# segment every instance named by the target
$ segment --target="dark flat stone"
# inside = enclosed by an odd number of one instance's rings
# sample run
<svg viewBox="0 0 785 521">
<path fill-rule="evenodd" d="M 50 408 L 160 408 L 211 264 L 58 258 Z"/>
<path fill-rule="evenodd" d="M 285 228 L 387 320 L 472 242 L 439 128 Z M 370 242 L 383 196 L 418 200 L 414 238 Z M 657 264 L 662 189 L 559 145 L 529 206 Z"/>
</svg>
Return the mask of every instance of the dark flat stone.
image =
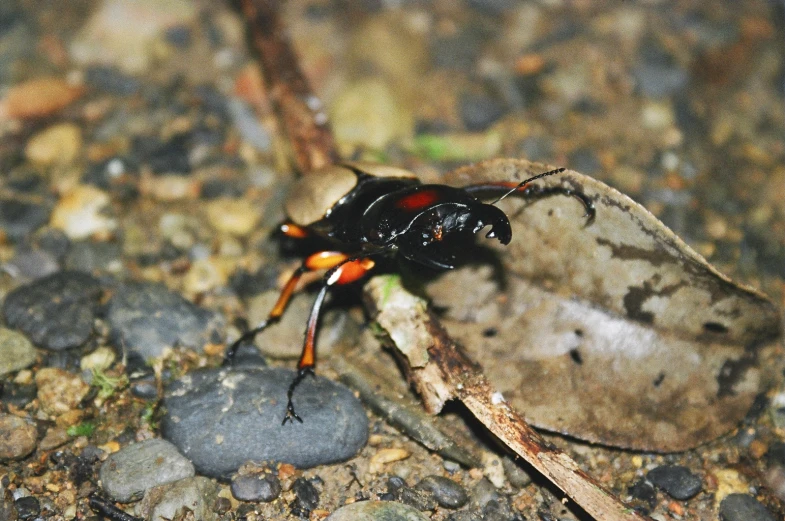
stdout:
<svg viewBox="0 0 785 521">
<path fill-rule="evenodd" d="M 17 288 L 7 295 L 2 310 L 6 323 L 11 327 L 21 330 L 38 346 L 53 350 L 63 350 L 84 344 L 92 334 L 94 321 L 99 307 L 99 300 L 102 290 L 100 282 L 88 274 L 76 271 L 61 271 Z"/>
<path fill-rule="evenodd" d="M 107 315 L 115 342 L 130 350 L 138 353 L 147 359 L 160 356 L 165 348 L 175 346 L 200 349 L 209 342 L 219 340 L 224 324 L 223 317 L 212 311 L 198 307 L 181 296 L 158 284 L 138 282 L 125 284 L 118 288 L 110 301 Z"/>
<path fill-rule="evenodd" d="M 702 480 L 690 471 L 687 467 L 679 466 L 664 465 L 651 470 L 646 477 L 656 486 L 664 490 L 667 494 L 676 499 L 683 500 L 689 499 L 695 496 L 702 488 Z"/>
<path fill-rule="evenodd" d="M 167 388 L 164 399 L 165 413 L 161 423 L 163 436 L 174 443 L 194 464 L 200 473 L 213 477 L 228 477 L 247 461 L 280 461 L 304 468 L 346 460 L 356 454 L 367 442 L 368 423 L 365 411 L 349 389 L 322 377 L 306 378 L 295 392 L 294 403 L 303 421 L 281 425 L 286 409 L 286 392 L 296 373 L 287 369 L 260 367 L 211 369 L 190 373 Z"/>
<path fill-rule="evenodd" d="M 727 496 L 720 504 L 719 515 L 721 521 L 775 521 L 774 515 L 762 504 L 753 497 L 746 494 L 735 493 Z"/>
</svg>

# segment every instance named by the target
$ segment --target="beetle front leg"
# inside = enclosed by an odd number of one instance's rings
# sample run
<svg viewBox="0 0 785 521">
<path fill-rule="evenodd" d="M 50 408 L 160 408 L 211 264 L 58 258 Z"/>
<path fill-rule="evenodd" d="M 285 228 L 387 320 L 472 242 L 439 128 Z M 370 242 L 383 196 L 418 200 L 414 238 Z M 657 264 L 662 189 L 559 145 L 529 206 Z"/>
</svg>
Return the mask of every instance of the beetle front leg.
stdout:
<svg viewBox="0 0 785 521">
<path fill-rule="evenodd" d="M 476 197 L 499 195 L 505 197 L 509 194 L 521 197 L 532 198 L 539 198 L 548 197 L 554 195 L 562 195 L 578 199 L 583 205 L 585 209 L 586 226 L 590 225 L 594 220 L 596 215 L 596 209 L 593 201 L 590 197 L 579 191 L 560 185 L 549 187 L 545 187 L 539 184 L 533 183 L 518 183 L 506 181 L 500 182 L 490 182 L 471 185 L 464 187 L 464 190 Z M 540 175 L 547 175 L 560 172 L 563 169 L 559 169 Z"/>
<path fill-rule="evenodd" d="M 578 199 L 583 205 L 585 209 L 585 213 L 586 221 L 585 226 L 589 226 L 594 220 L 596 216 L 596 209 L 593 201 L 588 196 L 581 192 L 564 186 L 560 186 L 544 187 L 538 184 L 527 184 L 520 193 L 523 197 L 536 198 L 542 198 L 557 195 L 562 195 Z"/>
<path fill-rule="evenodd" d="M 233 359 L 237 351 L 241 345 L 254 339 L 260 333 L 270 326 L 279 321 L 286 309 L 302 276 L 307 272 L 333 268 L 342 263 L 350 260 L 350 256 L 342 252 L 330 251 L 322 251 L 313 254 L 306 258 L 290 277 L 284 286 L 275 305 L 265 320 L 252 329 L 247 331 L 228 347 L 224 355 L 223 365 L 228 365 Z M 302 229 L 297 227 L 298 231 Z"/>
</svg>

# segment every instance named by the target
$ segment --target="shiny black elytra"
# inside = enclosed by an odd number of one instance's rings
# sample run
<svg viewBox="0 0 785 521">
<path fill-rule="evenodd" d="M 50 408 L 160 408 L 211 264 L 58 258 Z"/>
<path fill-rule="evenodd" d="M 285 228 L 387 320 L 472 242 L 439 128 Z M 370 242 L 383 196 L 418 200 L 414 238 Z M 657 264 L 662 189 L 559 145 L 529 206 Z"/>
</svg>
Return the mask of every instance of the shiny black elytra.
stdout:
<svg viewBox="0 0 785 521">
<path fill-rule="evenodd" d="M 586 209 L 587 224 L 591 223 L 595 215 L 594 203 L 585 195 L 563 186 L 544 187 L 531 183 L 537 179 L 563 172 L 563 168 L 543 173 L 520 182 L 481 183 L 460 188 L 437 184 L 421 184 L 413 173 L 399 168 L 368 163 L 348 162 L 307 175 L 299 181 L 285 205 L 288 219 L 281 227 L 283 234 L 296 238 L 320 237 L 334 244 L 334 249 L 316 252 L 305 259 L 285 284 L 275 305 L 264 321 L 245 333 L 226 350 L 225 363 L 231 361 L 239 346 L 252 339 L 260 332 L 281 318 L 301 276 L 308 271 L 327 270 L 309 316 L 302 353 L 298 363 L 298 372 L 287 392 L 287 411 L 283 421 L 303 420 L 296 414 L 292 399 L 294 391 L 307 374 L 315 374 L 315 338 L 321 308 L 329 287 L 351 283 L 363 277 L 374 265 L 374 256 L 397 255 L 431 268 L 452 269 L 473 235 L 487 227 L 486 238 L 494 238 L 507 245 L 513 237 L 508 216 L 494 204 L 511 194 L 529 197 L 563 195 L 577 197 Z M 478 196 L 498 196 L 492 203 L 483 203 Z"/>
</svg>

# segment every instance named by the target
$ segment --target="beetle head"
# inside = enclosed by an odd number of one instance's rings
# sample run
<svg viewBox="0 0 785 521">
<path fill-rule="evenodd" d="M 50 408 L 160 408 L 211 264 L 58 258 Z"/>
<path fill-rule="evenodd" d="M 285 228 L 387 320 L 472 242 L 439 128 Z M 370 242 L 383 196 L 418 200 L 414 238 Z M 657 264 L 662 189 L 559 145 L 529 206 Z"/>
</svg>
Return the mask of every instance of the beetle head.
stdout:
<svg viewBox="0 0 785 521">
<path fill-rule="evenodd" d="M 460 203 L 444 203 L 426 210 L 414 219 L 408 229 L 397 237 L 395 243 L 400 253 L 406 258 L 433 268 L 450 269 L 454 268 L 456 262 L 466 250 L 468 245 L 473 242 L 475 234 L 487 226 L 492 228 L 484 235 L 488 238 L 495 238 L 505 245 L 510 242 L 512 235 L 509 219 L 502 211 L 494 206 L 478 203 L 468 205 Z"/>
</svg>

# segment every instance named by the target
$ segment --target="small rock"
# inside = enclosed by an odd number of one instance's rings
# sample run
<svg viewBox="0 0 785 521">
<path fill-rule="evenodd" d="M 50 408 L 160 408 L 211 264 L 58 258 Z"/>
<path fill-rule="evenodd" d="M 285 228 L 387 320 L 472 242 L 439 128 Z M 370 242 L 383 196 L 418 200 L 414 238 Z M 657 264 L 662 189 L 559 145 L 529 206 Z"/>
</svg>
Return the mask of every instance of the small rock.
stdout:
<svg viewBox="0 0 785 521">
<path fill-rule="evenodd" d="M 513 519 L 514 513 L 506 498 L 500 498 L 502 499 L 489 501 L 482 509 L 482 513 L 479 517 L 484 521 L 506 521 Z"/>
<path fill-rule="evenodd" d="M 359 145 L 378 150 L 383 149 L 389 144 L 397 140 L 403 140 L 413 135 L 414 119 L 411 110 L 399 101 L 386 83 L 381 80 L 371 79 L 348 85 L 331 105 L 331 118 L 335 135 L 337 141 L 348 146 Z"/>
<path fill-rule="evenodd" d="M 245 199 L 240 199 L 226 198 L 222 197 L 217 199 L 211 200 L 207 205 L 207 217 L 212 227 L 217 231 L 238 236 L 245 236 L 252 232 L 256 227 L 261 216 L 260 208 L 256 207 L 249 201 Z"/>
<path fill-rule="evenodd" d="M 0 327 L 0 377 L 10 373 L 15 372 L 28 367 L 36 361 L 36 352 L 31 342 L 23 335 L 15 331 Z"/>
<path fill-rule="evenodd" d="M 206 477 L 196 476 L 152 488 L 147 491 L 138 509 L 145 519 L 152 521 L 164 521 L 180 519 L 187 509 L 193 513 L 193 519 L 201 521 L 215 521 L 219 518 L 212 508 L 218 496 L 218 486 Z"/>
<path fill-rule="evenodd" d="M 424 490 L 430 492 L 441 507 L 454 509 L 459 508 L 466 504 L 468 500 L 468 495 L 461 485 L 450 479 L 442 476 L 435 475 L 431 475 L 424 478 L 414 486 L 415 490 Z"/>
<path fill-rule="evenodd" d="M 386 464 L 399 461 L 408 458 L 410 454 L 407 450 L 400 448 L 387 448 L 376 451 L 371 458 L 369 464 L 369 472 L 377 474 L 381 472 Z"/>
<path fill-rule="evenodd" d="M 36 398 L 37 389 L 34 383 L 18 383 L 14 381 L 6 381 L 2 387 L 0 394 L 0 402 L 12 405 L 20 409 L 24 407 Z"/>
<path fill-rule="evenodd" d="M 275 500 L 281 494 L 281 485 L 278 477 L 268 472 L 250 472 L 244 473 L 242 468 L 231 480 L 231 494 L 237 499 L 242 501 L 267 502 Z"/>
<path fill-rule="evenodd" d="M 672 497 L 676 499 L 683 500 L 689 499 L 695 496 L 702 489 L 702 480 L 690 471 L 687 467 L 679 466 L 664 465 L 656 468 L 648 472 L 647 477 L 654 485 L 662 489 Z"/>
<path fill-rule="evenodd" d="M 474 28 L 469 27 L 453 34 L 433 37 L 430 41 L 430 50 L 434 67 L 461 70 L 473 70 L 477 59 L 480 53 L 482 42 L 482 35 L 475 31 Z"/>
<path fill-rule="evenodd" d="M 100 477 L 103 489 L 115 500 L 121 502 L 128 502 L 139 498 L 147 489 L 194 476 L 194 468 L 190 461 L 181 455 L 175 446 L 163 439 L 149 439 L 142 442 L 129 445 L 109 456 L 100 468 Z"/>
<path fill-rule="evenodd" d="M 81 64 L 94 64 L 113 65 L 130 74 L 143 73 L 154 63 L 164 44 L 164 33 L 167 28 L 179 25 L 189 25 L 196 13 L 195 7 L 189 2 L 182 0 L 163 1 L 149 0 L 128 3 L 123 0 L 110 0 L 101 3 L 99 7 L 71 41 L 69 51 L 71 58 Z"/>
<path fill-rule="evenodd" d="M 24 247 L 18 247 L 14 256 L 5 266 L 5 270 L 10 273 L 15 273 L 16 275 L 25 279 L 35 279 L 44 277 L 53 274 L 61 269 L 55 257 L 48 252 L 40 249 L 31 249 Z"/>
<path fill-rule="evenodd" d="M 14 460 L 23 458 L 33 452 L 36 447 L 37 437 L 37 430 L 34 423 L 13 415 L 7 414 L 0 414 L 0 461 Z"/>
<path fill-rule="evenodd" d="M 689 79 L 689 75 L 687 71 L 675 65 L 653 64 L 644 64 L 635 68 L 633 72 L 638 87 L 643 95 L 652 98 L 665 98 L 672 97 L 684 88 L 687 84 Z"/>
<path fill-rule="evenodd" d="M 77 185 L 62 196 L 53 210 L 50 219 L 50 226 L 61 230 L 72 240 L 85 239 L 94 235 L 107 236 L 117 228 L 117 220 L 106 215 L 109 210 L 110 198 L 107 193 L 91 185 Z"/>
<path fill-rule="evenodd" d="M 311 511 L 315 509 L 319 502 L 319 493 L 315 486 L 309 481 L 302 477 L 295 480 L 292 486 L 292 490 L 296 496 L 295 500 L 291 506 L 291 511 L 293 515 L 302 518 L 309 518 Z"/>
<path fill-rule="evenodd" d="M 400 488 L 395 494 L 395 499 L 402 503 L 413 507 L 420 511 L 434 510 L 437 506 L 437 502 L 430 491 L 414 489 L 406 486 Z"/>
<path fill-rule="evenodd" d="M 264 153 L 269 151 L 272 140 L 268 130 L 261 124 L 257 116 L 250 106 L 241 99 L 232 98 L 228 101 L 227 106 L 231 115 L 234 124 L 243 139 L 257 150 Z"/>
<path fill-rule="evenodd" d="M 226 264 L 221 262 L 221 259 L 216 257 L 210 257 L 203 259 L 197 259 L 192 262 L 188 271 L 183 279 L 183 291 L 188 295 L 197 295 L 201 293 L 206 293 L 225 286 L 228 280 L 228 276 Z"/>
<path fill-rule="evenodd" d="M 587 174 L 594 174 L 602 171 L 602 165 L 597 155 L 593 150 L 586 148 L 579 148 L 570 154 L 569 160 L 571 167 L 576 169 L 577 171 L 584 172 Z"/>
<path fill-rule="evenodd" d="M 631 498 L 641 503 L 645 504 L 648 509 L 653 509 L 657 502 L 657 493 L 653 485 L 644 479 L 640 479 L 628 488 L 628 493 Z"/>
<path fill-rule="evenodd" d="M 766 507 L 753 497 L 747 494 L 734 493 L 729 495 L 721 502 L 719 510 L 719 516 L 722 521 L 775 521 L 775 517 Z"/>
<path fill-rule="evenodd" d="M 89 387 L 79 376 L 62 369 L 46 367 L 39 370 L 35 376 L 35 381 L 38 388 L 37 396 L 40 402 L 41 409 L 48 414 L 59 415 L 76 408 L 89 391 Z"/>
<path fill-rule="evenodd" d="M 123 265 L 121 258 L 121 245 L 115 242 L 96 242 L 89 240 L 84 241 L 77 241 L 73 243 L 65 258 L 65 265 L 67 269 L 78 269 L 85 272 L 92 273 L 117 273 L 122 271 Z"/>
<path fill-rule="evenodd" d="M 187 131 L 173 135 L 166 141 L 161 141 L 156 137 L 143 136 L 136 138 L 133 142 L 134 156 L 139 158 L 142 162 L 147 163 L 154 173 L 160 175 L 169 174 L 175 177 L 186 176 L 192 172 L 192 167 L 190 158 L 193 141 L 193 135 Z"/>
<path fill-rule="evenodd" d="M 519 488 L 523 488 L 532 482 L 532 479 L 528 472 L 517 462 L 513 458 L 504 456 L 502 459 L 503 470 L 507 479 L 512 486 Z"/>
<path fill-rule="evenodd" d="M 198 307 L 177 294 L 158 284 L 141 282 L 125 284 L 118 288 L 109 303 L 107 318 L 117 344 L 139 353 L 146 359 L 161 356 L 165 348 L 178 346 L 194 349 L 201 349 L 209 342 L 216 342 L 224 325 L 223 317 L 211 311 Z"/>
<path fill-rule="evenodd" d="M 414 508 L 397 502 L 377 501 L 361 501 L 344 506 L 333 512 L 325 521 L 428 521 L 429 517 L 423 514 Z"/>
<path fill-rule="evenodd" d="M 472 502 L 481 508 L 491 502 L 495 501 L 497 502 L 502 499 L 502 495 L 497 490 L 491 482 L 486 478 L 482 478 L 474 487 L 471 492 Z"/>
<path fill-rule="evenodd" d="M 112 366 L 116 358 L 115 352 L 109 347 L 104 346 L 97 349 L 81 358 L 80 363 L 80 368 L 84 371 L 104 371 Z"/>
<path fill-rule="evenodd" d="M 459 111 L 463 122 L 467 130 L 472 131 L 484 131 L 505 114 L 505 108 L 499 101 L 492 97 L 485 94 L 478 94 L 468 93 L 461 96 L 460 101 L 460 107 Z"/>
<path fill-rule="evenodd" d="M 87 341 L 92 333 L 102 289 L 99 281 L 87 274 L 75 271 L 61 271 L 17 288 L 8 294 L 2 308 L 2 312 L 7 324 L 24 332 L 36 345 L 53 350 L 62 350 L 81 345 Z"/>
<path fill-rule="evenodd" d="M 48 429 L 39 443 L 40 448 L 45 451 L 54 449 L 68 442 L 71 438 L 65 427 L 55 426 Z"/>
<path fill-rule="evenodd" d="M 63 79 L 54 77 L 44 77 L 33 79 L 11 87 L 6 94 L 5 99 L 0 101 L 0 117 L 4 114 L 9 118 L 16 118 L 23 119 L 43 117 L 56 113 L 80 97 L 84 91 L 82 86 L 71 85 Z"/>
<path fill-rule="evenodd" d="M 33 518 L 39 515 L 40 511 L 40 504 L 37 498 L 33 496 L 24 496 L 16 499 L 15 504 L 18 517 L 24 520 Z"/>
<path fill-rule="evenodd" d="M 32 233 L 46 223 L 49 219 L 51 209 L 43 205 L 4 198 L 0 198 L 0 227 L 8 237 L 14 240 L 22 239 Z"/>
<path fill-rule="evenodd" d="M 50 127 L 32 136 L 25 147 L 25 155 L 32 162 L 41 166 L 66 165 L 71 163 L 77 158 L 82 146 L 82 135 L 79 127 L 71 123 L 62 123 Z"/>
<path fill-rule="evenodd" d="M 294 403 L 304 423 L 281 425 L 286 409 L 286 392 L 295 375 L 293 371 L 278 368 L 244 367 L 228 369 L 210 369 L 189 374 L 169 386 L 164 398 L 166 412 L 161 424 L 163 435 L 179 447 L 201 473 L 213 477 L 228 477 L 247 461 L 280 461 L 303 468 L 345 460 L 351 457 L 366 444 L 368 433 L 367 417 L 359 402 L 347 388 L 321 377 L 305 378 L 294 394 Z"/>
<path fill-rule="evenodd" d="M 89 66 L 85 73 L 85 82 L 92 87 L 110 94 L 122 96 L 128 96 L 137 93 L 141 88 L 141 81 L 131 76 L 125 74 L 113 67 L 109 66 Z"/>
</svg>

